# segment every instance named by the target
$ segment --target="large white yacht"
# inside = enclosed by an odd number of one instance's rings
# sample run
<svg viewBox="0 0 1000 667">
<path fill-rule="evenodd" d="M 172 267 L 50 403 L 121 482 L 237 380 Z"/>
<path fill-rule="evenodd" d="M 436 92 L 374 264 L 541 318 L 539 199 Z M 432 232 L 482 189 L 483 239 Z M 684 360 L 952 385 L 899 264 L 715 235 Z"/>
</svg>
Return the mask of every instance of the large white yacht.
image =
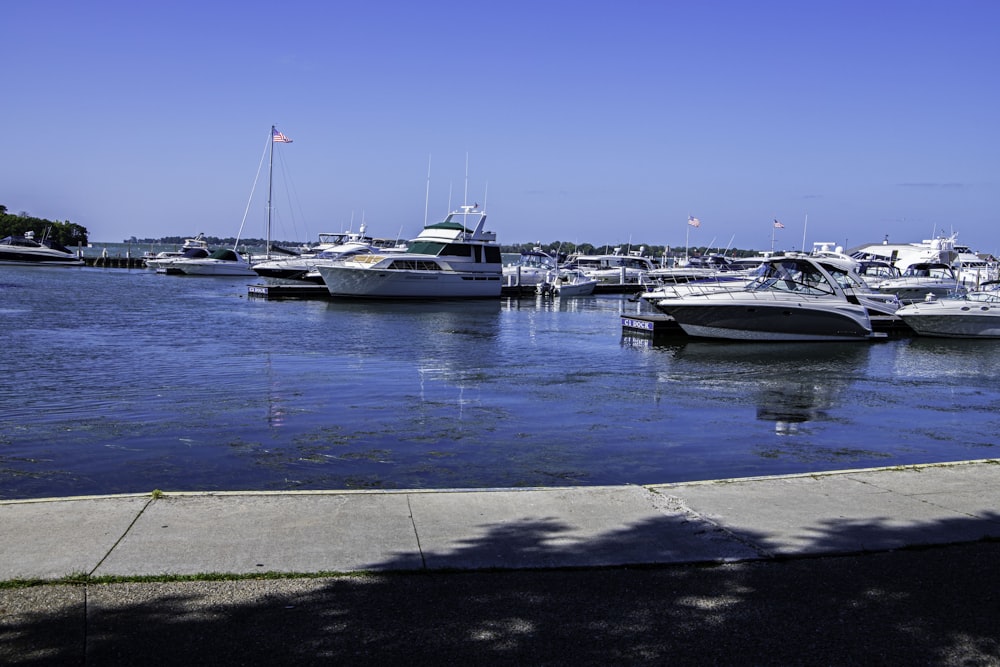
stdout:
<svg viewBox="0 0 1000 667">
<path fill-rule="evenodd" d="M 381 252 L 353 255 L 316 266 L 332 296 L 338 297 L 405 299 L 468 298 L 500 297 L 502 283 L 502 258 L 495 232 L 485 231 L 486 213 L 474 205 L 467 205 L 448 215 L 444 221 L 428 225 L 410 242 L 406 252 Z"/>
</svg>

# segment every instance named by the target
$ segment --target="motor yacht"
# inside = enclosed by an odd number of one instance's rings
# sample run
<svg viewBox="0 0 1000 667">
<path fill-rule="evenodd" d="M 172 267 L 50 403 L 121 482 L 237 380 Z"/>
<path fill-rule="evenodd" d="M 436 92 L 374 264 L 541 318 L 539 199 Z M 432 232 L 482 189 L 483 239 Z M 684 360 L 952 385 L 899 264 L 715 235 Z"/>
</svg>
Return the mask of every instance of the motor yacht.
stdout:
<svg viewBox="0 0 1000 667">
<path fill-rule="evenodd" d="M 403 299 L 468 298 L 500 297 L 502 282 L 502 258 L 495 232 L 485 231 L 486 213 L 474 205 L 466 205 L 448 215 L 444 221 L 425 226 L 418 236 L 410 242 L 405 252 L 376 252 L 348 256 L 316 266 L 332 297 Z"/>
<path fill-rule="evenodd" d="M 863 340 L 878 336 L 873 332 L 868 310 L 857 298 L 852 299 L 841 283 L 820 258 L 794 253 L 770 258 L 762 264 L 756 277 L 741 289 L 716 291 L 657 301 L 658 308 L 672 317 L 689 336 L 738 340 L 775 341 L 830 341 Z"/>
<path fill-rule="evenodd" d="M 919 335 L 935 337 L 960 338 L 1000 338 L 1000 291 L 972 291 L 959 298 L 938 298 L 932 294 L 923 300 L 902 307 L 896 313 L 905 323 Z"/>
<path fill-rule="evenodd" d="M 83 260 L 67 248 L 49 239 L 34 240 L 34 232 L 29 230 L 22 236 L 11 235 L 0 240 L 0 264 L 60 266 L 80 266 L 84 264 Z"/>
<path fill-rule="evenodd" d="M 220 248 L 211 253 L 208 257 L 186 258 L 176 260 L 167 267 L 173 273 L 182 273 L 186 275 L 223 276 L 256 276 L 247 259 L 235 251 L 227 248 Z"/>
</svg>

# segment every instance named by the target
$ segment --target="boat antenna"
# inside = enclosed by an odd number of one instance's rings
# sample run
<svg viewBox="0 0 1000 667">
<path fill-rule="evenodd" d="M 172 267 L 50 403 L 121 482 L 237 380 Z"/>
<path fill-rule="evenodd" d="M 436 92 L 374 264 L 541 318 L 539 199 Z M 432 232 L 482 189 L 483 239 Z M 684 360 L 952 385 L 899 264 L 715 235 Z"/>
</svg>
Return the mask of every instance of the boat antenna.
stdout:
<svg viewBox="0 0 1000 667">
<path fill-rule="evenodd" d="M 806 234 L 808 223 L 808 214 L 806 214 L 805 219 L 803 231 L 802 246 L 802 252 L 805 252 L 806 246 Z"/>
<path fill-rule="evenodd" d="M 468 195 L 467 197 L 468 189 L 468 182 L 469 160 L 469 155 L 467 150 L 466 154 L 465 167 L 465 184 L 463 200 L 463 205 L 468 205 Z"/>
<path fill-rule="evenodd" d="M 424 227 L 427 227 L 428 218 L 429 196 L 430 181 L 431 171 L 431 154 L 429 154 L 428 159 L 427 177 L 426 181 L 425 204 Z"/>
</svg>

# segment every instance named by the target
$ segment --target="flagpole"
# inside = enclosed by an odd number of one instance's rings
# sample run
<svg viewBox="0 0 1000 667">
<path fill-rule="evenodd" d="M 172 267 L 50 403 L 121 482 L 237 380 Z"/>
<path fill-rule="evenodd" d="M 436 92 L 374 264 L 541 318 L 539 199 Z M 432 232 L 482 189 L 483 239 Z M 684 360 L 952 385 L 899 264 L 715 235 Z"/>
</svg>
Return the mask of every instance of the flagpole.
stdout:
<svg viewBox="0 0 1000 667">
<path fill-rule="evenodd" d="M 688 263 L 689 251 L 689 237 L 691 225 L 690 222 L 691 218 L 689 217 L 686 226 L 685 252 L 685 265 L 689 264 Z"/>
<path fill-rule="evenodd" d="M 273 149 L 275 141 L 275 126 L 272 125 L 270 135 L 269 166 L 269 182 L 267 208 L 266 235 L 265 257 L 270 260 L 271 240 L 271 221 L 272 203 L 273 181 Z"/>
</svg>

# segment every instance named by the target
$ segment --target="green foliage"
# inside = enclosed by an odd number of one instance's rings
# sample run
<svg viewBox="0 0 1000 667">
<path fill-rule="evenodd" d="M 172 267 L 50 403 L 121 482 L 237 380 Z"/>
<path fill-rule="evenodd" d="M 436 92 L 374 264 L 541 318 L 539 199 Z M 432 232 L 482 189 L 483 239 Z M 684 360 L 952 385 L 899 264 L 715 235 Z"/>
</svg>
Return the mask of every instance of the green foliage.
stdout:
<svg viewBox="0 0 1000 667">
<path fill-rule="evenodd" d="M 9 214 L 6 206 L 0 204 L 0 238 L 8 236 L 22 236 L 28 231 L 34 232 L 35 240 L 49 239 L 69 248 L 88 244 L 88 232 L 86 228 L 67 220 L 63 222 L 44 219 L 31 216 L 24 212 L 17 214 Z"/>
</svg>

